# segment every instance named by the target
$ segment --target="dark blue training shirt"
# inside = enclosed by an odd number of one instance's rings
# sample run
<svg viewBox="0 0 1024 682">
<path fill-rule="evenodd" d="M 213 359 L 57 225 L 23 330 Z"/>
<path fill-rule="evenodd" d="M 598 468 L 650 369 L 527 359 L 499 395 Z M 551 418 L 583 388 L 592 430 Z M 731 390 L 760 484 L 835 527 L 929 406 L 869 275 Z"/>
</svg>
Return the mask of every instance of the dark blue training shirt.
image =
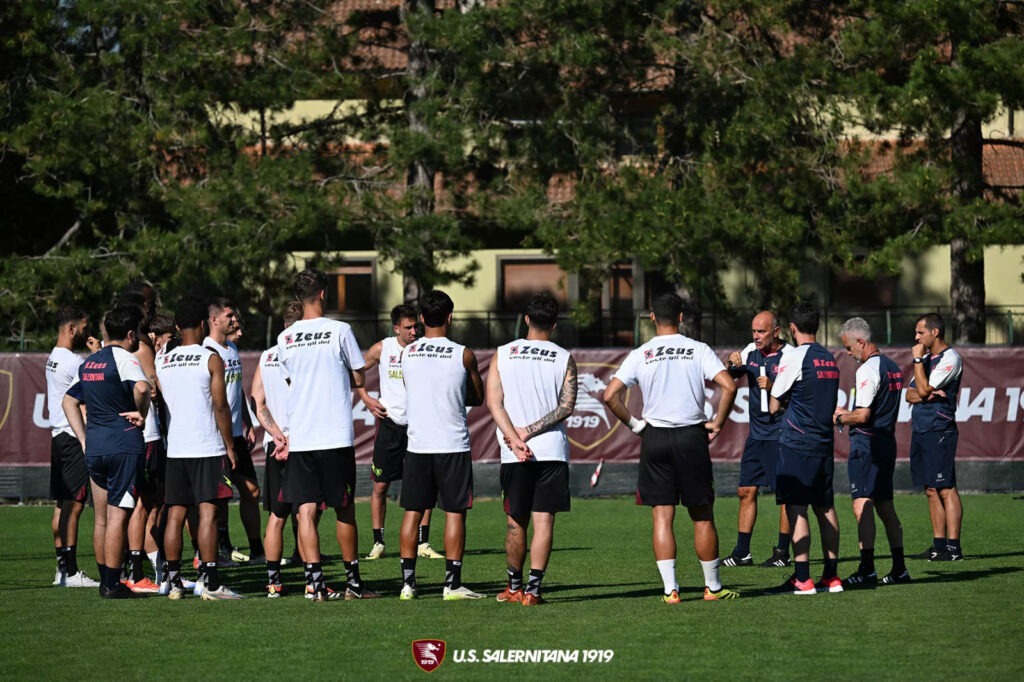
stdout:
<svg viewBox="0 0 1024 682">
<path fill-rule="evenodd" d="M 86 457 L 96 457 L 108 455 L 140 455 L 146 452 L 142 430 L 128 422 L 120 413 L 137 410 L 134 398 L 134 387 L 137 382 L 147 380 L 135 356 L 118 346 L 107 346 L 88 357 L 78 370 L 78 381 L 69 388 L 66 393 L 87 405 L 86 444 Z"/>
<path fill-rule="evenodd" d="M 783 354 L 778 373 L 771 394 L 779 400 L 789 394 L 789 404 L 782 418 L 783 425 L 779 443 L 792 449 L 823 457 L 833 457 L 834 431 L 833 417 L 838 399 L 839 371 L 833 354 L 818 343 L 808 343 L 799 346 Z"/>
</svg>

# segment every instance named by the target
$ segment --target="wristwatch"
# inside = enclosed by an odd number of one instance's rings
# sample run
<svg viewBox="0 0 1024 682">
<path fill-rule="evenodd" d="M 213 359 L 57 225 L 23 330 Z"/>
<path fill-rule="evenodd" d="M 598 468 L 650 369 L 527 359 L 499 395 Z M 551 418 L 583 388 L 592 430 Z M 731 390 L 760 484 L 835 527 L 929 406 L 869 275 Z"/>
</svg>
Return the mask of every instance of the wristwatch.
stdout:
<svg viewBox="0 0 1024 682">
<path fill-rule="evenodd" d="M 921 357 L 917 357 L 913 358 L 913 364 L 919 364 L 923 363 L 923 358 Z"/>
</svg>

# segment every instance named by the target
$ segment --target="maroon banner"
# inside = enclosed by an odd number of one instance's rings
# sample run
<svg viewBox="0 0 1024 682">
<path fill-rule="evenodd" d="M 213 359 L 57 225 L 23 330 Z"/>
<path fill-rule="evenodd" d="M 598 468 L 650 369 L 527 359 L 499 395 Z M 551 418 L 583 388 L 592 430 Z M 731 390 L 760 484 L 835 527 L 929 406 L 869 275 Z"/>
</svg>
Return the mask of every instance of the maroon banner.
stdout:
<svg viewBox="0 0 1024 682">
<path fill-rule="evenodd" d="M 1024 461 L 1024 348 L 958 348 L 964 360 L 964 377 L 956 415 L 960 433 L 958 456 L 959 460 Z M 50 438 L 44 376 L 46 353 L 0 354 L 0 466 L 48 466 Z M 636 461 L 639 456 L 639 439 L 620 423 L 601 402 L 602 392 L 629 350 L 621 349 L 585 349 L 573 351 L 579 371 L 579 390 L 576 409 L 567 421 L 573 461 Z M 718 461 L 735 461 L 740 459 L 747 434 L 747 385 L 741 379 L 737 401 L 721 436 L 711 446 L 712 457 Z M 499 459 L 494 423 L 484 405 L 468 411 L 474 460 L 493 462 Z M 357 398 L 353 397 L 357 460 L 364 463 L 371 460 L 375 420 Z M 839 403 L 848 406 L 857 364 L 842 350 L 835 352 L 841 372 Z M 910 435 L 910 405 L 902 401 L 897 429 L 900 459 L 908 458 Z M 908 381 L 911 374 L 911 354 L 903 348 L 884 351 L 901 366 Z M 259 354 L 242 353 L 245 386 L 248 391 Z M 642 415 L 642 398 L 638 389 L 629 389 L 626 402 L 633 415 Z M 842 460 L 848 455 L 848 434 L 836 435 L 836 456 Z M 710 418 L 718 399 L 718 390 L 708 386 L 705 409 Z M 493 351 L 476 351 L 485 380 Z M 367 376 L 368 391 L 377 396 L 378 373 L 372 369 Z M 718 351 L 724 361 L 731 349 Z M 256 451 L 257 462 L 262 461 L 262 450 Z"/>
</svg>

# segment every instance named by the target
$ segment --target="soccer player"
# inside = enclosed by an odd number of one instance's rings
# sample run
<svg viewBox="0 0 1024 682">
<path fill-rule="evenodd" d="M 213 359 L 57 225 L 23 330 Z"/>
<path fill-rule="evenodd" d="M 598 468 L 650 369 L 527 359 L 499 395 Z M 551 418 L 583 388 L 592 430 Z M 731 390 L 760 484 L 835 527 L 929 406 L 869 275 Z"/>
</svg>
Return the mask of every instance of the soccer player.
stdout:
<svg viewBox="0 0 1024 682">
<path fill-rule="evenodd" d="M 782 585 L 766 590 L 766 594 L 814 594 L 818 591 L 843 592 L 843 586 L 838 574 L 839 525 L 834 504 L 833 477 L 834 416 L 838 397 L 839 373 L 833 354 L 815 341 L 820 319 L 817 309 L 812 302 L 800 301 L 791 308 L 789 330 L 796 347 L 783 355 L 771 393 L 769 409 L 773 415 L 782 412 L 784 399 L 788 399 L 780 442 L 776 495 L 777 504 L 785 505 L 793 534 L 795 574 Z M 823 577 L 816 583 L 810 579 L 809 568 L 810 534 L 807 506 L 812 507 L 818 520 L 824 557 Z"/>
<path fill-rule="evenodd" d="M 933 546 L 920 556 L 933 561 L 959 561 L 963 558 L 960 535 L 963 510 L 956 484 L 955 456 L 958 439 L 958 429 L 955 416 L 963 371 L 961 356 L 944 341 L 944 319 L 938 313 L 930 313 L 918 319 L 915 330 L 916 343 L 912 348 L 914 376 L 906 393 L 906 400 L 913 405 L 911 418 L 912 430 L 910 460 L 913 485 L 924 488 L 929 502 L 929 511 L 933 529 Z"/>
<path fill-rule="evenodd" d="M 466 408 L 483 403 L 483 386 L 475 356 L 471 350 L 448 339 L 454 305 L 449 296 L 440 290 L 432 290 L 420 298 L 421 320 L 424 324 L 424 338 L 406 346 L 403 355 L 403 374 L 407 393 L 408 447 L 403 470 L 403 483 L 400 502 L 405 511 L 400 532 L 400 551 L 403 582 L 400 600 L 416 599 L 417 533 L 425 511 L 437 505 L 445 512 L 444 544 L 446 559 L 443 600 L 479 599 L 483 596 L 462 585 L 462 566 L 465 547 L 466 513 L 472 506 L 473 476 Z"/>
<path fill-rule="evenodd" d="M 498 430 L 501 459 L 500 477 L 505 511 L 507 516 L 506 549 L 508 585 L 496 600 L 532 606 L 545 603 L 540 594 L 541 583 L 546 573 L 552 547 L 555 513 L 569 511 L 569 443 L 564 421 L 574 410 L 577 392 L 577 365 L 568 351 L 551 341 L 558 311 L 557 301 L 549 294 L 533 296 L 527 305 L 525 319 L 528 329 L 526 338 L 499 347 L 490 366 L 486 391 L 487 403 Z M 534 529 L 530 549 L 530 572 L 524 591 L 523 572 L 526 554 L 527 532 L 532 519 Z"/>
<path fill-rule="evenodd" d="M 132 513 L 127 529 L 128 551 L 128 565 L 125 583 L 133 591 L 143 593 L 156 593 L 160 587 L 143 573 L 143 558 L 146 553 L 147 528 L 151 527 L 150 518 L 156 516 L 162 503 L 162 476 L 166 456 L 161 428 L 156 407 L 159 399 L 155 365 L 155 347 L 150 332 L 155 291 L 149 287 L 152 298 L 148 300 L 142 293 L 124 292 L 117 301 L 124 305 L 137 305 L 143 313 L 143 319 L 140 324 L 138 348 L 134 353 L 151 386 L 151 408 L 147 413 L 143 433 L 146 449 L 143 468 L 137 480 L 138 502 Z M 154 546 L 151 557 L 157 556 Z M 149 537 L 151 546 L 154 541 Z"/>
<path fill-rule="evenodd" d="M 344 598 L 348 600 L 379 597 L 362 583 L 357 556 L 357 528 L 354 503 L 356 477 L 351 388 L 363 385 L 364 377 L 362 355 L 350 325 L 323 317 L 323 306 L 328 280 L 323 272 L 308 269 L 295 274 L 292 291 L 303 306 L 303 318 L 277 336 L 280 370 L 291 386 L 288 396 L 288 460 L 282 484 L 283 500 L 298 510 L 298 539 L 314 603 L 341 597 L 340 593 L 328 591 L 322 570 L 319 537 L 316 525 L 317 508 L 322 503 L 334 509 L 337 518 L 336 535 L 342 554 L 347 580 Z"/>
<path fill-rule="evenodd" d="M 74 351 L 84 347 L 89 334 L 87 313 L 75 306 L 64 306 L 57 314 L 58 340 L 46 361 L 46 381 L 49 419 L 52 433 L 50 490 L 52 499 L 56 501 L 53 529 L 54 544 L 57 558 L 57 570 L 52 584 L 64 587 L 99 587 L 98 583 L 79 569 L 77 561 L 77 543 L 80 517 L 88 495 L 89 483 L 82 446 L 72 430 L 62 407 L 64 394 L 77 377 L 83 358 Z"/>
<path fill-rule="evenodd" d="M 253 379 L 251 393 L 257 418 L 265 430 L 263 446 L 266 456 L 264 475 L 264 508 L 268 513 L 264 542 L 267 561 L 267 597 L 272 598 L 280 597 L 283 593 L 281 574 L 283 547 L 283 533 L 286 521 L 292 514 L 291 505 L 283 501 L 281 494 L 281 484 L 288 452 L 287 429 L 287 410 L 289 386 L 281 375 L 277 345 L 261 353 Z M 283 314 L 284 329 L 288 329 L 303 316 L 302 304 L 293 300 L 286 305 Z"/>
<path fill-rule="evenodd" d="M 753 342 L 738 352 L 733 352 L 729 357 L 729 372 L 735 378 L 747 376 L 749 392 L 748 407 L 749 431 L 741 461 L 737 493 L 740 499 L 737 541 L 733 551 L 721 561 L 724 566 L 748 566 L 753 564 L 750 546 L 753 529 L 757 518 L 757 501 L 759 485 L 775 490 L 781 420 L 767 412 L 767 397 L 771 390 L 782 355 L 789 347 L 779 336 L 780 328 L 776 315 L 769 311 L 762 311 L 753 318 L 751 325 Z M 791 534 L 784 506 L 780 510 L 778 542 L 770 557 L 760 565 L 764 567 L 784 567 L 790 565 L 789 547 Z"/>
<path fill-rule="evenodd" d="M 881 519 L 887 535 L 893 561 L 892 570 L 881 579 L 883 584 L 909 583 L 911 579 L 905 564 L 902 527 L 896 512 L 893 499 L 893 477 L 896 455 L 895 427 L 902 387 L 902 373 L 898 365 L 882 353 L 873 341 L 869 324 L 858 316 L 844 322 L 840 339 L 847 352 L 859 365 L 856 372 L 854 410 L 839 406 L 833 417 L 837 428 L 850 427 L 850 450 L 848 467 L 854 513 L 858 523 L 858 536 L 860 551 L 860 564 L 857 571 L 844 580 L 845 587 L 872 587 L 879 583 L 874 563 L 874 545 L 876 533 L 874 513 Z"/>
<path fill-rule="evenodd" d="M 232 432 L 235 439 L 236 466 L 231 472 L 231 482 L 239 494 L 239 514 L 249 542 L 249 555 L 245 555 L 232 546 L 228 532 L 228 519 L 226 507 L 222 508 L 218 522 L 220 550 L 223 557 L 222 565 L 230 565 L 231 561 L 246 561 L 257 563 L 265 561 L 259 508 L 260 492 L 258 481 L 250 452 L 255 442 L 255 436 L 244 397 L 242 382 L 242 366 L 237 348 L 228 338 L 239 326 L 236 308 L 228 298 L 216 297 L 209 304 L 209 334 L 202 345 L 217 352 L 225 365 L 225 382 L 232 415 Z"/>
<path fill-rule="evenodd" d="M 709 444 L 721 431 L 734 402 L 737 390 L 733 379 L 710 347 L 678 332 L 683 319 L 683 302 L 677 294 L 665 293 L 654 299 L 650 316 L 656 327 L 656 336 L 629 354 L 610 382 L 603 395 L 604 401 L 620 421 L 642 438 L 636 503 L 652 507 L 653 541 L 656 564 L 663 581 L 665 603 L 677 605 L 680 601 L 676 572 L 675 507 L 680 503 L 686 507 L 693 524 L 694 545 L 705 579 L 704 600 L 736 599 L 739 594 L 722 586 L 719 575 L 719 540 L 714 518 L 714 486 Z M 642 419 L 633 418 L 623 400 L 626 389 L 639 384 L 644 400 Z M 705 416 L 705 381 L 712 381 L 721 391 L 715 418 L 709 422 Z"/>
<path fill-rule="evenodd" d="M 363 403 L 377 420 L 371 475 L 373 483 L 371 502 L 371 517 L 373 536 L 373 545 L 366 559 L 375 560 L 381 557 L 385 551 L 384 528 L 386 513 L 387 493 L 392 482 L 402 478 L 402 471 L 408 442 L 405 409 L 406 394 L 402 371 L 402 354 L 405 347 L 416 340 L 417 313 L 413 306 L 401 304 L 392 308 L 391 315 L 394 335 L 378 342 L 364 353 L 364 371 L 379 365 L 380 400 L 372 398 L 363 386 L 356 389 Z M 444 555 L 435 551 L 429 544 L 429 529 L 431 510 L 426 509 L 418 531 L 417 553 L 420 558 L 443 559 Z"/>
<path fill-rule="evenodd" d="M 138 344 L 138 328 L 142 318 L 141 310 L 133 306 L 116 306 L 107 313 L 103 322 L 108 343 L 103 349 L 89 356 L 79 368 L 78 379 L 67 391 L 62 402 L 63 411 L 85 454 L 86 468 L 90 476 L 95 509 L 94 542 L 97 562 L 101 575 L 99 591 L 103 598 L 129 598 L 137 595 L 120 582 L 128 519 L 136 503 L 136 477 L 142 465 L 145 449 L 141 430 L 149 408 L 151 388 L 139 363 L 132 355 Z M 87 406 L 89 417 L 87 425 L 82 410 L 83 405 Z"/>
<path fill-rule="evenodd" d="M 198 508 L 198 542 L 205 583 L 198 590 L 203 600 L 237 600 L 243 597 L 220 582 L 217 563 L 217 508 L 226 504 L 233 494 L 227 483 L 230 470 L 236 463 L 230 411 L 226 391 L 224 363 L 215 351 L 202 345 L 209 310 L 203 301 L 195 298 L 185 298 L 178 302 L 175 317 L 182 343 L 162 356 L 157 371 L 161 388 L 170 418 L 169 423 L 165 497 L 168 510 L 164 541 L 167 562 L 164 589 L 171 600 L 179 600 L 186 593 L 181 577 L 182 531 L 188 508 L 195 504 Z"/>
</svg>

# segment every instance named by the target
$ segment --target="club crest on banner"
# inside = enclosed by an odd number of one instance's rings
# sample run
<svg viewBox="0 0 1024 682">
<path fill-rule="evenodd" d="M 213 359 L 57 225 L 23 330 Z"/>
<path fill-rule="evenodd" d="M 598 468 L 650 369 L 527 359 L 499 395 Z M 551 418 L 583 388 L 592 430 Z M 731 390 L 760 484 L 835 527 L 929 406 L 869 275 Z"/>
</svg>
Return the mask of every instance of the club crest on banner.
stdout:
<svg viewBox="0 0 1024 682">
<path fill-rule="evenodd" d="M 431 639 L 421 639 L 412 641 L 412 653 L 414 661 L 419 668 L 428 673 L 433 672 L 436 668 L 440 666 L 444 659 L 446 651 L 446 642 L 441 640 Z"/>
<path fill-rule="evenodd" d="M 603 403 L 602 396 L 618 367 L 616 364 L 579 362 L 577 366 L 578 372 L 578 393 L 574 412 L 566 421 L 567 433 L 571 444 L 584 450 L 590 450 L 598 446 L 611 436 L 622 424 Z M 628 403 L 631 388 L 626 391 L 624 401 Z"/>
</svg>

